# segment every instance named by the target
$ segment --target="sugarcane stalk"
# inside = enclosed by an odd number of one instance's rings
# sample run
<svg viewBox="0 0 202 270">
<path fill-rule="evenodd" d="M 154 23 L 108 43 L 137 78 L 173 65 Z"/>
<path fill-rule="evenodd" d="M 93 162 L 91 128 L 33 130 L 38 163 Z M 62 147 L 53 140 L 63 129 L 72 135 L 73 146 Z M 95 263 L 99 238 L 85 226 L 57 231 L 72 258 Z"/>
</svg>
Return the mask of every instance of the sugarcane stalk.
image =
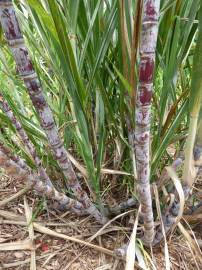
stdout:
<svg viewBox="0 0 202 270">
<path fill-rule="evenodd" d="M 52 186 L 52 183 L 45 170 L 42 166 L 42 163 L 36 152 L 35 147 L 29 138 L 26 132 L 22 126 L 20 122 L 15 116 L 9 105 L 0 92 L 0 101 L 1 107 L 2 109 L 11 121 L 20 137 L 26 148 L 30 154 L 34 161 L 37 167 L 39 173 L 40 179 L 41 179 L 47 183 L 48 185 Z"/>
<path fill-rule="evenodd" d="M 139 79 L 138 87 L 136 97 L 136 107 L 135 118 L 136 122 L 135 135 L 135 148 L 136 162 L 138 181 L 137 189 L 140 203 L 141 205 L 141 216 L 143 217 L 144 225 L 144 236 L 143 241 L 147 244 L 151 244 L 154 237 L 154 226 L 150 185 L 150 132 L 151 110 L 151 102 L 153 87 L 153 79 L 155 60 L 155 53 L 158 29 L 158 24 L 160 0 L 144 0 L 143 2 L 142 27 L 140 37 L 140 56 Z"/>
<path fill-rule="evenodd" d="M 0 141 L 0 151 L 2 152 L 12 160 L 16 163 L 17 163 L 18 166 L 25 170 L 29 171 L 29 167 L 27 165 L 24 161 L 23 159 L 22 159 L 18 156 L 13 154 L 8 147 L 4 145 L 4 143 Z"/>
<path fill-rule="evenodd" d="M 26 169 L 27 167 L 24 168 L 15 162 L 16 157 L 11 158 L 3 152 L 1 148 L 0 149 L 0 164 L 1 168 L 4 168 L 6 172 L 9 176 L 17 177 L 21 179 L 22 180 L 27 180 L 27 185 L 31 188 L 29 189 L 34 189 L 38 192 L 44 195 L 44 194 L 50 199 L 55 200 L 64 205 L 67 210 L 71 210 L 72 211 L 78 215 L 82 215 L 86 214 L 86 211 L 83 205 L 79 202 L 69 197 L 64 194 L 59 192 L 52 186 L 50 186 L 40 180 L 38 176 L 31 171 Z M 18 161 L 20 160 L 19 158 Z"/>
<path fill-rule="evenodd" d="M 65 177 L 68 181 L 68 187 L 72 189 L 76 198 L 83 204 L 89 214 L 93 215 L 99 223 L 105 223 L 106 219 L 101 214 L 91 201 L 86 192 L 82 188 L 78 181 L 70 160 L 68 159 L 67 152 L 62 141 L 61 140 L 56 127 L 52 113 L 44 96 L 42 90 L 41 84 L 38 78 L 32 63 L 27 49 L 25 45 L 23 36 L 21 32 L 17 17 L 16 16 L 15 10 L 11 0 L 0 0 L 0 18 L 3 30 L 9 46 L 10 47 L 14 57 L 17 65 L 18 71 L 20 75 L 24 81 L 29 95 L 36 110 L 38 112 L 41 123 L 41 125 L 45 132 L 50 145 L 52 150 L 59 165 L 63 172 Z"/>
<path fill-rule="evenodd" d="M 165 210 L 162 216 L 165 231 L 168 235 L 168 232 L 173 231 L 175 225 L 176 227 L 176 221 L 177 219 L 180 206 L 180 202 L 179 201 L 176 197 L 172 204 L 169 208 Z M 194 181 L 197 177 L 197 176 L 201 175 L 202 169 L 201 171 L 202 165 L 202 145 L 201 136 L 198 136 L 195 143 L 192 156 L 193 156 L 193 167 L 195 172 L 194 177 L 195 178 L 192 178 L 193 183 Z M 164 238 L 162 231 L 163 230 L 159 227 L 156 232 L 152 245 L 155 246 L 161 242 Z M 182 187 L 184 193 L 185 201 L 189 198 L 192 188 L 189 184 L 189 183 L 184 182 Z M 199 131 L 200 129 L 200 124 L 199 126 Z"/>
<path fill-rule="evenodd" d="M 200 68 L 202 57 L 202 4 L 199 10 L 199 28 L 198 37 L 195 50 L 193 64 L 192 78 L 190 96 L 190 101 L 189 105 L 190 113 L 190 117 L 189 132 L 186 143 L 185 154 L 185 159 L 182 178 L 184 195 L 185 199 L 189 197 L 192 187 L 197 175 L 201 173 L 202 161 L 202 144 L 201 137 L 202 125 L 200 121 L 198 125 L 198 120 L 199 112 L 201 107 L 202 93 L 202 89 L 201 68 Z M 176 223 L 176 216 L 178 215 L 179 207 L 180 206 L 178 200 L 175 200 L 172 205 L 172 206 L 163 217 L 164 217 L 164 223 L 165 231 L 170 231 Z M 154 245 L 160 242 L 164 238 L 160 229 L 157 232 L 153 243 Z M 197 132 L 197 124 L 198 126 L 198 135 Z"/>
<path fill-rule="evenodd" d="M 200 6 L 198 16 L 199 20 L 198 27 L 198 36 L 194 53 L 193 61 L 192 76 L 190 93 L 189 100 L 189 105 L 190 119 L 188 136 L 186 141 L 185 154 L 185 160 L 183 172 L 183 182 L 191 187 L 194 181 L 194 176 L 195 172 L 192 164 L 193 162 L 193 149 L 195 141 L 197 129 L 197 125 L 201 108 L 202 96 L 202 73 L 201 69 L 202 53 L 202 3 L 200 0 Z M 198 135 L 201 136 L 201 134 Z"/>
<path fill-rule="evenodd" d="M 197 43 L 194 57 L 193 68 L 192 82 L 191 86 L 190 99 L 190 118 L 189 135 L 187 139 L 187 144 L 185 154 L 185 161 L 183 173 L 183 189 L 185 200 L 189 197 L 194 181 L 196 178 L 197 174 L 201 172 L 202 162 L 202 144 L 200 140 L 201 135 L 200 133 L 195 143 L 198 116 L 201 105 L 202 95 L 202 89 L 201 70 L 200 68 L 202 56 L 202 44 L 201 40 L 202 36 L 202 4 L 199 10 L 199 30 Z M 162 216 L 164 225 L 165 232 L 167 233 L 172 230 L 176 223 L 180 206 L 180 201 L 176 198 L 170 207 L 166 210 Z M 161 227 L 157 230 L 154 238 L 152 244 L 154 246 L 161 242 L 164 238 Z M 145 73 L 142 73 L 142 77 L 144 78 L 144 74 L 148 76 L 153 68 L 155 62 L 150 62 L 153 64 L 148 64 L 148 69 L 146 64 L 145 67 Z M 143 94 L 143 101 L 148 95 L 148 90 L 146 90 L 147 95 Z M 148 117 L 148 122 L 149 120 L 148 114 L 145 114 L 144 118 Z M 144 39 L 145 44 L 148 44 L 148 40 Z M 140 72 L 140 81 L 141 79 L 141 70 Z M 155 2 L 153 1 L 144 1 L 147 2 Z M 145 80 L 146 84 L 148 82 Z M 142 97 L 140 94 L 140 98 Z M 150 9 L 151 11 L 151 4 Z"/>
<path fill-rule="evenodd" d="M 162 215 L 163 223 L 165 231 L 166 235 L 167 234 L 173 230 L 177 224 L 176 222 L 178 218 L 178 214 L 180 207 L 180 203 L 177 197 L 175 199 L 172 204 L 168 209 L 166 209 Z M 201 175 L 202 159 L 202 145 L 198 146 L 200 145 L 194 147 L 194 154 L 197 150 L 198 154 L 196 155 L 195 154 L 194 163 L 195 174 L 194 181 L 198 175 Z M 155 246 L 159 244 L 164 240 L 164 236 L 161 227 L 159 227 L 156 231 L 156 233 L 154 239 L 151 246 Z M 189 184 L 185 183 L 182 187 L 184 193 L 185 201 L 189 198 L 192 188 Z"/>
<path fill-rule="evenodd" d="M 172 231 L 173 231 L 175 225 L 176 227 L 176 222 L 178 218 L 178 214 L 180 207 L 180 203 L 179 201 L 176 197 L 172 204 L 163 211 L 162 216 L 163 224 L 166 235 L 167 234 Z M 202 173 L 202 144 L 198 140 L 195 144 L 193 152 L 194 160 L 194 165 L 196 172 L 196 177 Z M 154 238 L 152 242 L 152 244 L 146 242 L 146 246 L 150 246 L 151 245 L 154 247 L 160 244 L 164 239 L 164 235 L 161 226 L 159 226 L 156 230 Z M 122 257 L 125 256 L 127 251 L 128 246 L 127 244 L 115 250 L 115 254 Z M 182 186 L 184 194 L 185 199 L 186 201 L 189 197 L 191 191 L 191 187 L 190 186 L 186 184 Z M 177 159 L 173 161 L 173 163 L 171 167 L 175 172 L 178 167 L 178 166 L 182 164 L 182 158 L 178 157 Z M 165 173 L 164 169 L 160 178 L 161 180 L 158 185 L 159 189 L 162 185 L 162 179 L 164 179 L 163 183 L 166 179 L 169 179 L 168 174 Z M 131 204 L 135 204 L 134 199 L 130 201 Z M 151 189 L 151 193 L 152 191 L 154 189 Z M 173 193 L 175 192 L 174 190 Z"/>
</svg>

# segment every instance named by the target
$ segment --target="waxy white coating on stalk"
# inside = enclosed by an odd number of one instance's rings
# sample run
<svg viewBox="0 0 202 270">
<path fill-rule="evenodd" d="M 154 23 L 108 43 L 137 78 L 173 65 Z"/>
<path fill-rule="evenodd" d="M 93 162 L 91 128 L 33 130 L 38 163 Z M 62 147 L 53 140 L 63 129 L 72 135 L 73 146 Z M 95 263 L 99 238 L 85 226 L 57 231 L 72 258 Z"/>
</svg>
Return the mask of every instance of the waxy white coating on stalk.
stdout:
<svg viewBox="0 0 202 270">
<path fill-rule="evenodd" d="M 92 203 L 87 194 L 82 188 L 79 183 L 71 163 L 67 156 L 67 153 L 64 147 L 63 143 L 60 138 L 54 121 L 52 113 L 46 101 L 42 92 L 41 85 L 33 66 L 26 47 L 24 41 L 18 22 L 13 5 L 11 0 L 0 0 L 0 18 L 3 30 L 16 62 L 19 73 L 24 80 L 29 94 L 33 104 L 35 108 L 39 115 L 41 121 L 41 125 L 46 133 L 48 140 L 60 167 L 62 169 L 65 176 L 68 181 L 68 186 L 73 190 L 74 194 L 79 201 L 83 204 L 89 214 L 93 215 L 97 221 L 104 224 L 106 220 Z"/>
<path fill-rule="evenodd" d="M 135 147 L 136 161 L 138 180 L 138 194 L 141 205 L 141 216 L 143 217 L 144 225 L 144 241 L 147 245 L 151 244 L 154 238 L 154 228 L 152 204 L 150 185 L 150 132 L 151 110 L 151 102 L 153 87 L 153 77 L 155 61 L 155 53 L 158 29 L 158 24 L 160 0 L 143 0 L 142 26 L 140 40 L 140 56 L 139 79 L 136 100 L 136 109 L 135 118 L 136 122 L 135 135 Z"/>
<path fill-rule="evenodd" d="M 6 155 L 1 147 L 0 148 L 0 166 L 5 169 L 5 170 L 8 174 L 9 175 L 23 179 L 27 179 L 28 181 L 28 187 L 33 188 L 40 193 L 47 196 L 50 199 L 55 200 L 64 205 L 65 205 L 66 209 L 68 210 L 68 209 L 79 215 L 87 214 L 86 213 L 85 209 L 82 204 L 75 200 L 68 197 L 64 194 L 59 192 L 52 186 L 52 187 L 42 182 L 38 177 L 38 176 L 32 173 L 31 170 L 24 169 Z"/>
</svg>

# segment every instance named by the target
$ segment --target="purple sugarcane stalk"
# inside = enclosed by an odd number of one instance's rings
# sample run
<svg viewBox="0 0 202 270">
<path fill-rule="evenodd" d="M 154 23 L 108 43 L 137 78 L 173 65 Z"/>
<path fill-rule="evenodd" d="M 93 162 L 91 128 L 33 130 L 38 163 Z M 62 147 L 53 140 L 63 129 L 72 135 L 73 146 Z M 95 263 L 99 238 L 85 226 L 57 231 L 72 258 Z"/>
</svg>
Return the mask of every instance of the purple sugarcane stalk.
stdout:
<svg viewBox="0 0 202 270">
<path fill-rule="evenodd" d="M 0 164 L 1 168 L 4 168 L 6 172 L 9 176 L 13 176 L 16 177 L 16 176 L 22 180 L 28 180 L 28 184 L 27 182 L 29 188 L 33 188 L 38 192 L 44 195 L 44 194 L 50 199 L 55 200 L 62 204 L 65 209 L 70 210 L 78 215 L 82 215 L 86 214 L 86 211 L 83 205 L 79 202 L 75 200 L 70 198 L 64 194 L 59 192 L 52 186 L 50 186 L 40 180 L 38 176 L 31 171 L 26 165 L 23 160 L 22 161 L 19 157 L 13 156 L 12 158 L 10 157 L 11 153 L 4 145 L 2 148 L 0 144 Z"/>
<path fill-rule="evenodd" d="M 158 30 L 158 24 L 160 0 L 144 0 L 143 3 L 142 26 L 140 37 L 140 58 L 139 77 L 139 81 L 136 98 L 136 110 L 135 117 L 136 121 L 135 136 L 135 148 L 136 162 L 138 181 L 138 185 L 137 187 L 139 199 L 141 206 L 141 215 L 144 221 L 144 242 L 148 244 L 152 243 L 154 236 L 154 228 L 152 204 L 150 185 L 150 132 L 151 110 L 151 102 L 153 87 L 153 77 L 155 62 L 155 53 Z"/>
<path fill-rule="evenodd" d="M 22 159 L 18 156 L 12 153 L 8 147 L 4 145 L 4 143 L 0 141 L 0 151 L 2 152 L 13 161 L 20 167 L 24 170 L 25 170 L 29 171 L 30 169 L 24 161 L 23 159 Z"/>
<path fill-rule="evenodd" d="M 41 125 L 45 132 L 50 145 L 54 153 L 56 159 L 65 176 L 68 181 L 68 185 L 73 191 L 75 196 L 84 206 L 89 214 L 93 215 L 99 223 L 105 223 L 106 220 L 92 203 L 87 194 L 82 188 L 78 181 L 70 160 L 68 158 L 66 150 L 63 143 L 60 138 L 54 120 L 52 113 L 48 105 L 42 92 L 41 85 L 29 56 L 28 51 L 25 45 L 22 33 L 21 32 L 14 8 L 11 0 L 0 0 L 0 18 L 3 30 L 16 62 L 19 74 L 23 79 L 27 88 L 27 90 L 34 106 L 39 115 L 41 121 Z"/>
<path fill-rule="evenodd" d="M 178 225 L 177 224 L 176 221 L 178 214 L 180 206 L 180 203 L 178 198 L 176 195 L 176 198 L 168 210 L 166 208 L 165 214 L 164 212 L 162 216 L 164 225 L 165 232 L 167 233 L 174 230 L 174 226 Z M 202 146 L 199 139 L 198 141 L 197 138 L 195 144 L 193 151 L 193 163 L 195 171 L 195 175 L 194 180 L 200 175 L 201 177 L 202 159 Z M 161 228 L 158 228 L 152 245 L 156 245 L 160 243 L 164 238 Z M 185 184 L 183 185 L 183 189 L 185 200 L 187 200 L 188 199 L 193 188 L 188 185 L 189 184 Z"/>
<path fill-rule="evenodd" d="M 2 109 L 11 121 L 20 137 L 26 148 L 30 154 L 34 161 L 37 167 L 40 178 L 42 180 L 48 184 L 48 185 L 52 186 L 52 183 L 45 170 L 42 166 L 42 163 L 36 152 L 35 147 L 31 141 L 30 140 L 26 132 L 19 121 L 18 120 L 15 116 L 9 105 L 2 95 L 0 93 L 0 102 Z"/>
</svg>

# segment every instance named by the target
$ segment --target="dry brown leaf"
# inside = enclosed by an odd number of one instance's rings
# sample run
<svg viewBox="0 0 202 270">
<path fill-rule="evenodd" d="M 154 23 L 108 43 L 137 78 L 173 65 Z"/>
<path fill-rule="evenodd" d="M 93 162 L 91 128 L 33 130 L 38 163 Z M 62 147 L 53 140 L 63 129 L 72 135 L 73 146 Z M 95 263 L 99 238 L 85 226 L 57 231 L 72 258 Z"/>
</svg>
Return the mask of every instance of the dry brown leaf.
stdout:
<svg viewBox="0 0 202 270">
<path fill-rule="evenodd" d="M 32 242 L 34 242 L 34 233 L 33 224 L 31 220 L 32 220 L 32 210 L 29 206 L 25 195 L 24 197 L 24 202 L 25 214 L 27 222 L 28 227 L 29 237 Z M 31 253 L 30 270 L 36 270 L 36 257 L 35 250 L 32 250 Z"/>
<path fill-rule="evenodd" d="M 16 241 L 13 242 L 0 244 L 0 249 L 1 251 L 22 250 L 34 250 L 35 248 L 32 241 L 30 239 L 26 239 L 28 240 Z"/>
<path fill-rule="evenodd" d="M 127 250 L 126 257 L 126 265 L 125 270 L 133 270 L 134 268 L 135 261 L 136 247 L 135 249 L 136 243 L 136 237 L 138 221 L 139 214 L 140 210 L 140 205 L 139 207 L 136 218 L 135 220 L 133 229 L 130 240 Z"/>
</svg>

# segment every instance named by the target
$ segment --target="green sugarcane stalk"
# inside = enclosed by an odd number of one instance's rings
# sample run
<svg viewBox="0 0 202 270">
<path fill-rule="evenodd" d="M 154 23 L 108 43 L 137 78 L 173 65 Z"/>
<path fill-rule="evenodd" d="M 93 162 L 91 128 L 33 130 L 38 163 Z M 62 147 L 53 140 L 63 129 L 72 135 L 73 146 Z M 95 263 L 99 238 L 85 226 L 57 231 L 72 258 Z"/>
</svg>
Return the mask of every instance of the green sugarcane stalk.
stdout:
<svg viewBox="0 0 202 270">
<path fill-rule="evenodd" d="M 199 17 L 198 36 L 195 49 L 193 61 L 192 78 L 191 82 L 190 99 L 189 109 L 190 111 L 190 118 L 189 131 L 186 143 L 185 152 L 185 159 L 183 173 L 183 182 L 191 187 L 195 179 L 195 173 L 193 165 L 193 150 L 196 136 L 197 126 L 202 99 L 202 72 L 201 68 L 202 58 L 202 1 L 200 1 Z"/>
<path fill-rule="evenodd" d="M 192 76 L 190 96 L 190 102 L 189 106 L 190 114 L 189 133 L 187 138 L 185 150 L 185 158 L 182 178 L 183 182 L 183 190 L 185 199 L 187 200 L 190 194 L 192 187 L 197 175 L 201 173 L 202 161 L 202 142 L 201 138 L 202 126 L 201 122 L 198 123 L 199 114 L 201 106 L 202 96 L 202 74 L 201 70 L 202 52 L 202 1 L 200 1 L 199 18 L 199 31 L 194 54 Z M 177 218 L 180 204 L 177 198 L 167 212 L 163 215 L 164 227 L 166 233 L 172 230 L 176 223 Z M 160 228 L 159 228 L 156 233 L 153 245 L 158 244 L 164 237 Z M 198 130 L 196 129 L 198 125 Z"/>
<path fill-rule="evenodd" d="M 82 188 L 77 179 L 77 177 L 70 161 L 63 143 L 60 138 L 54 120 L 52 113 L 44 96 L 42 90 L 41 84 L 38 78 L 32 63 L 27 49 L 25 45 L 23 36 L 21 32 L 17 17 L 16 16 L 15 10 L 11 0 L 0 0 L 0 18 L 3 30 L 5 34 L 8 44 L 11 49 L 17 65 L 18 71 L 20 75 L 23 79 L 27 88 L 28 93 L 36 110 L 38 113 L 41 121 L 41 125 L 45 132 L 50 145 L 54 153 L 56 159 L 65 176 L 68 181 L 68 187 L 72 189 L 76 198 L 83 204 L 89 214 L 93 215 L 99 223 L 105 223 L 106 220 L 94 205 L 89 198 L 87 194 Z"/>
<path fill-rule="evenodd" d="M 9 105 L 0 92 L 0 102 L 2 109 L 11 121 L 20 137 L 26 148 L 30 154 L 34 161 L 37 167 L 39 175 L 41 180 L 46 182 L 48 185 L 52 186 L 52 183 L 44 168 L 42 167 L 42 163 L 36 152 L 35 146 L 33 144 L 30 140 L 26 132 L 19 121 L 18 120 L 15 116 Z"/>
<path fill-rule="evenodd" d="M 148 245 L 152 243 L 154 236 L 154 226 L 152 204 L 150 185 L 150 132 L 151 110 L 151 101 L 153 89 L 153 78 L 155 62 L 155 53 L 157 38 L 160 0 L 144 0 L 143 2 L 142 27 L 140 35 L 140 56 L 139 79 L 138 87 L 136 95 L 136 107 L 135 118 L 136 122 L 135 135 L 135 149 L 138 185 L 137 188 L 139 199 L 141 206 L 141 213 L 144 223 L 144 234 L 143 241 Z"/>
<path fill-rule="evenodd" d="M 202 55 L 202 0 L 199 11 L 199 21 L 198 36 L 195 49 L 193 63 L 192 77 L 190 95 L 190 102 L 189 106 L 190 114 L 189 133 L 187 138 L 185 150 L 185 158 L 182 178 L 183 182 L 183 188 L 185 199 L 189 197 L 192 187 L 197 175 L 201 173 L 202 161 L 202 142 L 201 138 L 202 132 L 202 120 L 198 123 L 200 108 L 201 110 L 202 92 L 202 73 L 201 69 Z M 167 213 L 163 216 L 164 224 L 165 231 L 167 232 L 171 230 L 175 224 L 177 215 L 178 215 L 179 204 L 178 200 L 175 200 Z M 163 238 L 162 230 L 158 229 L 153 242 L 154 246 L 159 243 Z"/>
</svg>

